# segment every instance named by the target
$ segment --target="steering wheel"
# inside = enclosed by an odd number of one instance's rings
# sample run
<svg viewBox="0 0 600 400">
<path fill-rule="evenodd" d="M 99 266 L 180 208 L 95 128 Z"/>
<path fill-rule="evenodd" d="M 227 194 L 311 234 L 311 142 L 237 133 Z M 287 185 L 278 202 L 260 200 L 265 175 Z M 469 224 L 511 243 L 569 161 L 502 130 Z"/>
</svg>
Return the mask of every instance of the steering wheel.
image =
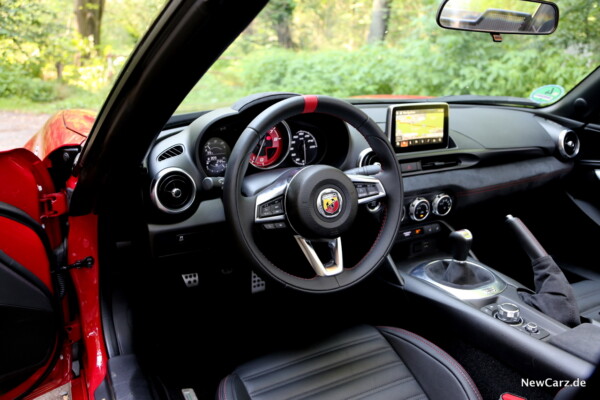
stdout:
<svg viewBox="0 0 600 400">
<path fill-rule="evenodd" d="M 286 286 L 305 292 L 333 292 L 350 286 L 358 282 L 375 270 L 391 250 L 400 224 L 403 201 L 403 192 L 401 172 L 393 149 L 381 129 L 363 112 L 347 102 L 332 97 L 312 96 L 295 96 L 276 103 L 263 111 L 245 129 L 234 146 L 228 163 L 223 190 L 223 199 L 226 216 L 240 245 L 247 257 L 261 270 Z M 366 168 L 345 172 L 331 166 L 317 165 L 283 170 L 279 173 L 267 175 L 273 180 L 255 193 L 243 193 L 243 183 L 252 151 L 269 129 L 283 120 L 304 113 L 324 113 L 343 119 L 362 134 L 379 159 L 382 169 Z M 266 223 L 285 223 L 290 227 L 295 239 L 316 274 L 312 279 L 296 276 L 273 264 L 257 246 L 255 238 L 260 232 L 259 226 Z M 341 235 L 352 226 L 359 206 L 378 199 L 384 203 L 384 214 L 379 232 L 371 248 L 356 265 L 344 268 Z M 331 260 L 322 260 L 323 255 L 315 250 L 316 243 L 326 243 L 331 254 Z"/>
</svg>

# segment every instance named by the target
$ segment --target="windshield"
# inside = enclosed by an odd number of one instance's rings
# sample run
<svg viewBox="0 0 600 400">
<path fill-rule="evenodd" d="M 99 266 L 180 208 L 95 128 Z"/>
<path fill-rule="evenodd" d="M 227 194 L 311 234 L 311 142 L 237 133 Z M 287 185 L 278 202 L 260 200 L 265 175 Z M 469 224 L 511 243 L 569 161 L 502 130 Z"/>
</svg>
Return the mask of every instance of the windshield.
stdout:
<svg viewBox="0 0 600 400">
<path fill-rule="evenodd" d="M 308 94 L 323 94 L 345 98 L 389 97 L 394 99 L 468 95 L 481 96 L 506 96 L 533 100 L 542 106 L 556 101 L 590 73 L 600 62 L 600 32 L 598 2 L 578 0 L 559 1 L 560 21 L 555 34 L 542 36 L 522 35 L 504 35 L 502 43 L 495 43 L 489 34 L 442 29 L 436 23 L 436 15 L 441 0 L 417 0 L 407 1 L 375 0 L 369 1 L 273 0 L 197 84 L 179 108 L 178 112 L 194 111 L 228 105 L 249 94 L 266 91 L 287 91 Z"/>
</svg>

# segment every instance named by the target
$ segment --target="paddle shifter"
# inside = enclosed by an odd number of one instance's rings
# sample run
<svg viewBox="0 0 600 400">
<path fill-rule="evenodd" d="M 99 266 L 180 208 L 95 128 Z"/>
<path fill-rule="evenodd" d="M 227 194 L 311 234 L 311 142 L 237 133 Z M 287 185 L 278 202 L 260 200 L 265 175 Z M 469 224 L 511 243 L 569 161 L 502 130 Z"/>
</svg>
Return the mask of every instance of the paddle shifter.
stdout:
<svg viewBox="0 0 600 400">
<path fill-rule="evenodd" d="M 545 314 L 570 327 L 576 326 L 581 323 L 577 304 L 571 286 L 558 266 L 521 220 L 509 214 L 506 218 L 506 223 L 515 235 L 518 241 L 531 260 L 534 276 L 535 294 L 523 292 L 519 293 L 522 300 Z"/>
</svg>

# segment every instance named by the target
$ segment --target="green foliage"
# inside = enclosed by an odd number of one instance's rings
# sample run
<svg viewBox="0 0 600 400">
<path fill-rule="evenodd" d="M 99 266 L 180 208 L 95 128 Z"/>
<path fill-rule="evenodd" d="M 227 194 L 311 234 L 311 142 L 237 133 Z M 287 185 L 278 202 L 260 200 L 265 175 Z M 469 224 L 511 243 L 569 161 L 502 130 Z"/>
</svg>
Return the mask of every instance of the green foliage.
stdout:
<svg viewBox="0 0 600 400">
<path fill-rule="evenodd" d="M 557 32 L 549 36 L 529 36 L 505 35 L 503 43 L 493 43 L 489 35 L 443 30 L 434 21 L 441 0 L 391 0 L 391 12 L 384 43 L 368 46 L 366 41 L 370 23 L 373 0 L 273 0 L 197 85 L 183 103 L 182 109 L 193 110 L 228 105 L 245 95 L 261 91 L 280 90 L 348 97 L 369 94 L 388 94 L 436 96 L 465 94 L 527 97 L 535 87 L 555 83 L 570 89 L 600 63 L 600 2 L 596 0 L 560 0 L 559 5 L 561 18 Z M 106 0 L 102 22 L 102 47 L 76 34 L 73 10 L 74 0 L 0 0 L 0 108 L 13 103 L 36 109 L 46 102 L 53 102 L 49 107 L 99 107 L 124 62 L 166 0 Z"/>
<path fill-rule="evenodd" d="M 35 102 L 46 102 L 56 99 L 56 85 L 50 82 L 43 81 L 42 79 L 25 76 L 13 66 L 0 62 L 0 97 L 20 97 L 28 99 Z"/>
<path fill-rule="evenodd" d="M 566 0 L 559 5 L 570 12 L 562 12 L 557 35 L 543 36 L 505 35 L 503 43 L 494 43 L 488 34 L 443 30 L 438 27 L 434 17 L 439 6 L 439 0 L 393 1 L 388 33 L 384 44 L 365 46 L 372 1 L 354 2 L 345 1 L 303 0 L 295 3 L 293 28 L 294 40 L 301 47 L 295 50 L 281 49 L 269 36 L 266 24 L 253 26 L 225 53 L 225 60 L 214 66 L 190 94 L 185 105 L 191 108 L 194 100 L 198 109 L 217 104 L 229 104 L 242 96 L 256 92 L 278 90 L 305 93 L 318 93 L 344 97 L 379 94 L 420 95 L 426 96 L 471 95 L 527 97 L 534 88 L 549 84 L 559 84 L 569 90 L 589 73 L 600 61 L 600 24 L 593 24 L 599 16 L 598 0 Z M 575 6 L 585 2 L 584 7 Z"/>
<path fill-rule="evenodd" d="M 90 100 L 90 104 L 99 107 L 101 103 L 95 93 L 105 94 L 136 43 L 152 20 L 164 4 L 166 0 L 107 0 L 103 27 L 108 39 L 105 45 L 95 46 L 91 37 L 83 37 L 76 32 L 75 17 L 73 13 L 74 0 L 48 0 L 33 2 L 29 0 L 0 0 L 0 98 L 12 99 L 4 104 L 26 104 L 28 108 L 37 108 L 36 103 L 55 102 L 56 104 L 85 106 L 78 99 Z M 70 103 L 66 97 L 73 97 L 74 101 Z"/>
<path fill-rule="evenodd" d="M 241 71 L 241 78 L 250 92 L 255 91 L 267 91 L 277 87 L 287 91 L 307 93 L 327 93 L 335 96 L 346 97 L 368 93 L 389 93 L 392 88 L 394 68 L 394 63 L 392 59 L 386 57 L 384 48 L 376 46 L 371 47 L 367 46 L 357 51 L 344 51 L 336 50 L 309 52 L 297 52 L 275 49 L 253 54 L 243 61 L 244 66 Z"/>
<path fill-rule="evenodd" d="M 102 26 L 102 42 L 110 46 L 119 55 L 127 55 L 140 40 L 149 26 L 164 6 L 167 0 L 106 0 L 104 10 Z"/>
<path fill-rule="evenodd" d="M 276 24 L 289 21 L 293 14 L 296 4 L 296 0 L 271 0 L 263 12 L 264 18 L 271 22 Z"/>
<path fill-rule="evenodd" d="M 0 39 L 2 42 L 2 51 L 5 52 L 8 50 L 19 51 L 22 44 L 26 42 L 34 42 L 40 44 L 41 46 L 48 45 L 49 39 L 47 29 L 52 33 L 54 26 L 50 22 L 53 16 L 51 9 L 45 3 L 32 2 L 24 0 L 3 0 L 0 4 Z"/>
</svg>

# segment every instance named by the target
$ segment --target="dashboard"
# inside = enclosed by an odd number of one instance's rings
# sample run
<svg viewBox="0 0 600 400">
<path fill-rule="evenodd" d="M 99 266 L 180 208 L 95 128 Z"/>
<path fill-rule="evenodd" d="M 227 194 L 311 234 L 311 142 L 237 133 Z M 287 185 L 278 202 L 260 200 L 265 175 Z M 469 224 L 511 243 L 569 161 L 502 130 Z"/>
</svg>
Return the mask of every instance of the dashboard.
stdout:
<svg viewBox="0 0 600 400">
<path fill-rule="evenodd" d="M 553 121 L 532 110 L 492 106 L 450 104 L 446 111 L 443 141 L 444 146 L 415 146 L 408 152 L 399 149 L 401 141 L 397 141 L 397 158 L 402 170 L 405 199 L 404 224 L 426 224 L 429 220 L 442 219 L 455 211 L 497 196 L 514 194 L 540 186 L 559 179 L 569 173 L 580 148 L 579 140 L 566 121 Z M 144 167 L 147 173 L 150 221 L 149 228 L 152 237 L 167 236 L 172 238 L 196 227 L 225 221 L 221 200 L 223 181 L 230 153 L 240 135 L 251 121 L 264 109 L 292 94 L 267 94 L 252 96 L 239 101 L 231 107 L 174 118 L 159 135 L 148 153 Z M 264 135 L 248 157 L 248 175 L 271 171 L 275 174 L 284 170 L 318 164 L 326 164 L 345 171 L 355 168 L 378 164 L 377 158 L 360 133 L 343 121 L 325 114 L 302 114 L 277 123 Z M 396 137 L 390 129 L 390 110 L 406 109 L 406 105 L 380 101 L 354 103 L 378 124 L 392 143 Z M 364 205 L 374 214 L 381 208 L 374 202 Z M 425 103 L 414 104 L 422 108 Z"/>
</svg>

